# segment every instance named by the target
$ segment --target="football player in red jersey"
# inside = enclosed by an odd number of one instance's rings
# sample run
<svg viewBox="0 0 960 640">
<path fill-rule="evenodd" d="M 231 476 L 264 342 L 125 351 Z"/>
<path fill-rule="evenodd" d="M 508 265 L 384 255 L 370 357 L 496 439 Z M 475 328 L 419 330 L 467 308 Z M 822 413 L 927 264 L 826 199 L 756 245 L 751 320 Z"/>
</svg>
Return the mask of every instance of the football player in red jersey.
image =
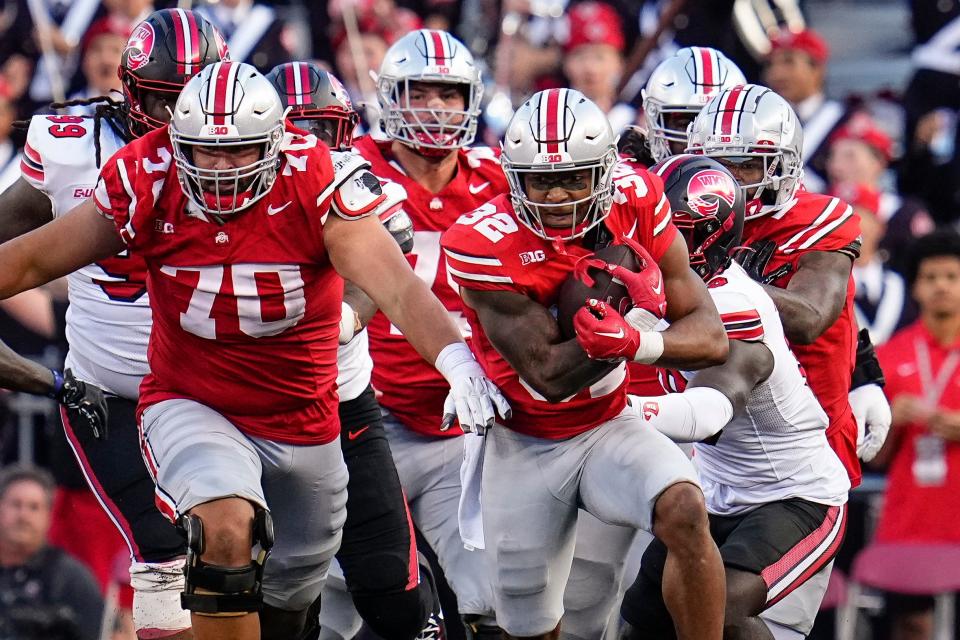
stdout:
<svg viewBox="0 0 960 640">
<path fill-rule="evenodd" d="M 90 487 L 130 549 L 134 625 L 140 638 L 191 638 L 189 614 L 180 608 L 179 595 L 183 587 L 182 565 L 186 550 L 183 538 L 154 505 L 154 484 L 144 465 L 134 463 L 141 456 L 135 413 L 140 381 L 148 373 L 147 348 L 152 318 L 146 289 L 144 261 L 125 250 L 118 255 L 87 265 L 68 275 L 70 305 L 65 333 L 70 347 L 65 361 L 70 373 L 55 378 L 55 385 L 67 389 L 79 382 L 88 389 L 98 387 L 105 391 L 109 422 L 92 431 L 70 410 L 63 417 L 64 432 Z M 97 112 L 93 117 L 38 115 L 31 118 L 22 163 L 22 178 L 0 196 L 0 242 L 18 236 L 60 217 L 92 195 L 102 165 L 125 143 L 165 124 L 182 88 L 200 69 L 227 56 L 223 39 L 210 22 L 190 11 L 171 9 L 154 12 L 136 26 L 122 55 L 118 72 L 123 84 L 124 102 L 116 103 L 107 98 L 93 98 Z"/>
<path fill-rule="evenodd" d="M 364 294 L 351 283 L 345 283 L 344 301 L 355 301 L 342 319 L 349 323 L 337 355 L 340 428 L 340 443 L 348 470 L 347 511 L 342 543 L 318 604 L 322 603 L 320 623 L 326 634 L 337 633 L 346 638 L 364 622 L 384 640 L 426 640 L 443 635 L 443 618 L 434 594 L 434 581 L 427 563 L 419 561 L 409 512 L 382 423 L 381 412 L 370 383 L 372 367 L 365 331 L 354 336 L 356 296 Z M 359 117 L 339 79 L 312 62 L 290 62 L 277 66 L 266 75 L 276 88 L 283 103 L 290 108 L 287 119 L 296 126 L 315 135 L 335 153 L 349 153 Z M 402 249 L 412 247 L 412 229 L 402 204 L 407 195 L 401 186 L 391 182 L 384 191 L 388 198 L 379 209 L 380 217 Z"/>
<path fill-rule="evenodd" d="M 399 184 L 408 192 L 404 207 L 414 226 L 413 248 L 407 256 L 416 274 L 428 285 L 469 339 L 469 330 L 462 314 L 462 304 L 441 257 L 440 236 L 460 215 L 508 189 L 496 152 L 486 147 L 470 147 L 475 135 L 483 87 L 480 73 L 468 49 L 448 32 L 420 29 L 407 34 L 390 47 L 379 70 L 377 87 L 387 141 L 379 141 L 367 135 L 355 141 L 356 151 L 371 163 L 371 170 L 382 182 Z M 448 384 L 419 356 L 406 338 L 383 314 L 376 314 L 368 325 L 370 352 L 374 362 L 373 385 L 381 394 L 378 399 L 385 410 L 384 424 L 414 521 L 435 553 L 457 598 L 460 614 L 470 617 L 467 622 L 495 634 L 491 589 L 483 555 L 465 550 L 458 534 L 456 514 L 460 491 L 459 471 L 463 449 L 459 430 L 439 431 Z M 358 309 L 361 319 L 371 310 Z"/>
<path fill-rule="evenodd" d="M 713 98 L 695 119 L 689 131 L 689 152 L 715 157 L 728 168 L 747 191 L 747 211 L 742 242 L 750 248 L 741 253 L 740 261 L 749 275 L 763 284 L 780 311 L 788 340 L 809 377 L 810 385 L 830 419 L 827 436 L 847 470 L 854 488 L 861 479 L 858 446 L 858 424 L 848 399 L 857 351 L 857 328 L 853 310 L 852 264 L 859 251 L 859 219 L 850 206 L 837 198 L 811 193 L 800 188 L 802 177 L 802 126 L 788 102 L 768 88 L 756 85 L 744 85 L 725 90 Z M 881 391 L 876 400 L 885 404 Z"/>
<path fill-rule="evenodd" d="M 335 378 L 343 275 L 364 289 L 449 380 L 461 423 L 481 428 L 510 409 L 484 374 L 437 300 L 407 266 L 398 247 L 373 213 L 384 198 L 378 182 L 361 159 L 345 155 L 333 162 L 325 146 L 284 127 L 284 109 L 273 86 L 250 65 L 222 61 L 203 70 L 181 92 L 170 125 L 134 141 L 111 158 L 101 172 L 92 207 L 84 205 L 52 223 L 0 247 L 0 260 L 11 268 L 0 282 L 0 295 L 9 296 L 128 247 L 146 259 L 153 322 L 149 355 L 151 371 L 142 383 L 139 408 L 143 456 L 155 480 L 157 505 L 184 528 L 189 543 L 182 603 L 190 611 L 196 638 L 291 638 L 302 632 L 308 607 L 318 595 L 343 527 L 347 475 L 340 451 Z"/>
<path fill-rule="evenodd" d="M 459 286 L 473 333 L 472 349 L 485 370 L 511 400 L 513 415 L 485 432 L 481 480 L 465 486 L 466 501 L 481 505 L 483 542 L 493 566 L 497 620 L 509 638 L 558 638 L 563 610 L 563 592 L 572 563 L 578 506 L 605 522 L 655 532 L 670 550 L 664 594 L 681 638 L 720 639 L 722 630 L 724 591 L 722 562 L 709 533 L 704 502 L 691 462 L 670 440 L 643 424 L 640 408 L 627 404 L 625 360 L 696 369 L 724 362 L 728 347 L 723 327 L 702 280 L 690 269 L 685 243 L 670 222 L 670 209 L 659 180 L 629 163 L 618 163 L 614 136 L 602 111 L 576 90 L 555 89 L 537 93 L 518 109 L 504 135 L 503 162 L 511 191 L 460 217 L 441 239 L 450 275 Z M 583 307 L 577 316 L 578 338 L 564 339 L 549 308 L 556 303 L 559 290 L 580 259 L 611 242 L 631 244 L 644 266 L 639 274 L 601 263 L 628 286 L 635 305 L 628 321 L 610 308 L 602 318 Z M 581 341 L 618 353 L 614 362 L 589 359 Z M 671 326 L 662 332 L 655 329 L 665 310 Z M 482 484 L 482 502 L 469 498 Z"/>
<path fill-rule="evenodd" d="M 647 125 L 646 138 L 643 142 L 652 160 L 648 166 L 663 160 L 673 154 L 682 152 L 686 145 L 686 132 L 687 126 L 713 94 L 746 81 L 740 69 L 720 51 L 709 47 L 684 47 L 658 65 L 651 74 L 643 91 L 643 108 Z M 630 373 L 629 393 L 642 396 L 659 395 L 665 392 L 656 367 L 632 363 L 628 365 Z M 638 133 L 628 132 L 621 137 L 628 137 Z"/>
</svg>

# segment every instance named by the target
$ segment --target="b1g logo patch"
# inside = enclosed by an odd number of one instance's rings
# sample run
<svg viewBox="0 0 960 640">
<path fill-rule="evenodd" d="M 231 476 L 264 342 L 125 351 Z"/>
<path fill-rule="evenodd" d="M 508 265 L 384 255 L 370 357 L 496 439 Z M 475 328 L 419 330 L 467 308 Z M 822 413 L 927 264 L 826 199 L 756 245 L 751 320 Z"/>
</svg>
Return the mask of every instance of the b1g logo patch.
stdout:
<svg viewBox="0 0 960 640">
<path fill-rule="evenodd" d="M 136 28 L 128 41 L 124 52 L 126 59 L 126 65 L 129 70 L 137 70 L 146 64 L 149 60 L 154 46 L 155 38 L 155 33 L 151 24 L 147 22 L 141 22 Z"/>
<path fill-rule="evenodd" d="M 733 178 L 726 173 L 715 169 L 705 169 L 695 174 L 689 181 L 687 192 L 689 206 L 702 216 L 714 216 L 719 209 L 720 201 L 724 201 L 731 207 L 735 205 L 738 187 Z"/>
</svg>

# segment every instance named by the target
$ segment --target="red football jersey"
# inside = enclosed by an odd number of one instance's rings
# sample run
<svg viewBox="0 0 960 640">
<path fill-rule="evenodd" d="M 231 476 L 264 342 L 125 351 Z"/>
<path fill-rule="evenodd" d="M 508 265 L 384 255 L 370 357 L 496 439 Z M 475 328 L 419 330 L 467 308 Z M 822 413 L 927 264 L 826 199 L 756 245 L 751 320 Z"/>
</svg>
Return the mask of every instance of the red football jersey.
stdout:
<svg viewBox="0 0 960 640">
<path fill-rule="evenodd" d="M 432 193 L 405 174 L 390 152 L 391 142 L 377 142 L 367 135 L 356 141 L 355 149 L 371 164 L 371 171 L 385 182 L 396 182 L 406 189 L 408 197 L 404 207 L 414 226 L 414 247 L 407 257 L 416 274 L 427 283 L 461 329 L 465 338 L 469 338 L 469 328 L 463 316 L 460 298 L 441 258 L 440 235 L 452 225 L 460 215 L 477 207 L 493 197 L 509 190 L 499 162 L 499 153 L 488 147 L 467 148 L 459 151 L 457 172 L 452 181 L 438 193 Z M 374 364 L 372 383 L 382 394 L 379 400 L 402 423 L 415 431 L 431 436 L 453 436 L 462 433 L 455 428 L 442 433 L 439 429 L 444 402 L 449 386 L 443 376 L 410 345 L 399 330 L 381 312 L 368 325 L 370 351 Z"/>
<path fill-rule="evenodd" d="M 575 243 L 566 243 L 560 251 L 556 245 L 539 237 L 518 221 L 508 195 L 502 195 L 459 219 L 444 235 L 442 241 L 449 272 L 459 286 L 470 289 L 511 291 L 521 293 L 547 308 L 554 307 L 561 287 L 579 258 L 593 252 Z M 626 402 L 626 367 L 622 365 L 596 383 L 559 403 L 550 403 L 519 377 L 489 341 L 473 309 L 464 307 L 473 332 L 472 350 L 487 374 L 500 388 L 511 404 L 513 416 L 505 425 L 519 432 L 537 437 L 555 439 L 567 438 L 589 430 L 619 414 Z M 625 236 L 635 238 L 659 261 L 678 232 L 670 222 L 671 212 L 658 177 L 622 163 L 615 170 L 615 199 L 610 213 L 603 223 L 616 239 Z"/>
<path fill-rule="evenodd" d="M 343 281 L 330 265 L 323 241 L 323 223 L 330 210 L 348 218 L 370 214 L 383 198 L 378 189 L 362 189 L 367 180 L 356 180 L 365 165 L 358 160 L 336 176 L 329 151 L 312 136 L 302 137 L 288 131 L 281 147 L 281 164 L 272 190 L 256 204 L 219 224 L 191 205 L 180 187 L 167 131 L 165 127 L 136 140 L 114 155 L 102 170 L 94 196 L 99 210 L 113 221 L 128 246 L 146 260 L 153 322 L 148 354 L 151 371 L 141 385 L 139 410 L 166 399 L 189 398 L 215 409 L 247 434 L 287 443 L 310 444 L 332 442 L 339 434 L 336 364 Z"/>
<path fill-rule="evenodd" d="M 847 253 L 854 259 L 859 253 L 860 219 L 848 204 L 836 198 L 799 190 L 794 202 L 775 213 L 746 222 L 742 244 L 748 245 L 761 240 L 774 240 L 779 244 L 767 267 L 768 273 L 787 263 L 793 265 L 790 272 L 773 282 L 773 286 L 785 288 L 796 271 L 798 261 L 804 254 L 815 251 Z M 853 308 L 855 285 L 851 274 L 848 284 L 846 301 L 842 311 L 835 323 L 810 345 L 791 345 L 792 350 L 808 375 L 808 382 L 830 420 L 826 436 L 846 468 L 854 487 L 859 484 L 861 476 L 860 464 L 856 452 L 857 426 L 848 399 L 857 343 L 857 326 Z"/>
</svg>

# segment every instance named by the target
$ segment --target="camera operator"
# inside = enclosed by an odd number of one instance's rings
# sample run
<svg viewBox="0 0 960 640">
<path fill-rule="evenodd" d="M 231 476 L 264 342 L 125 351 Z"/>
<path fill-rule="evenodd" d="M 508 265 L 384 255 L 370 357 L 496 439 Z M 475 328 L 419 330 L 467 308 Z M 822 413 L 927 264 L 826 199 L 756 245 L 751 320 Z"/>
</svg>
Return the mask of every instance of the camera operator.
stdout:
<svg viewBox="0 0 960 640">
<path fill-rule="evenodd" d="M 44 470 L 32 466 L 14 465 L 0 470 L 0 640 L 98 640 L 104 603 L 97 584 L 89 570 L 62 550 L 47 544 L 54 484 L 52 477 Z M 82 523 L 77 522 L 77 534 L 82 535 Z"/>
</svg>

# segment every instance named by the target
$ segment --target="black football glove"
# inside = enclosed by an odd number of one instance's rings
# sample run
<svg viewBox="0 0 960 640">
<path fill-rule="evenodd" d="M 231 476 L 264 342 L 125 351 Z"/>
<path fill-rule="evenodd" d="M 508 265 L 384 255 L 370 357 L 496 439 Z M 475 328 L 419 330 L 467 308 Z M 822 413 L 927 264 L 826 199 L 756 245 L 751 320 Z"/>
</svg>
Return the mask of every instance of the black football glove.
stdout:
<svg viewBox="0 0 960 640">
<path fill-rule="evenodd" d="M 412 222 L 407 213 L 401 209 L 381 216 L 381 220 L 386 228 L 392 235 L 404 254 L 408 254 L 413 249 L 414 241 L 414 230 Z"/>
<path fill-rule="evenodd" d="M 776 242 L 769 240 L 763 240 L 742 248 L 736 256 L 736 260 L 752 279 L 762 284 L 770 284 L 791 271 L 793 266 L 789 263 L 785 264 L 769 273 L 765 273 L 770 260 L 775 253 L 777 246 Z"/>
<path fill-rule="evenodd" d="M 77 380 L 70 369 L 66 369 L 62 374 L 58 371 L 53 371 L 54 379 L 54 390 L 51 396 L 59 403 L 66 408 L 71 419 L 78 419 L 80 424 L 89 427 L 96 439 L 105 439 L 107 435 L 107 425 L 108 413 L 106 400 L 101 389 L 92 384 Z"/>
</svg>

